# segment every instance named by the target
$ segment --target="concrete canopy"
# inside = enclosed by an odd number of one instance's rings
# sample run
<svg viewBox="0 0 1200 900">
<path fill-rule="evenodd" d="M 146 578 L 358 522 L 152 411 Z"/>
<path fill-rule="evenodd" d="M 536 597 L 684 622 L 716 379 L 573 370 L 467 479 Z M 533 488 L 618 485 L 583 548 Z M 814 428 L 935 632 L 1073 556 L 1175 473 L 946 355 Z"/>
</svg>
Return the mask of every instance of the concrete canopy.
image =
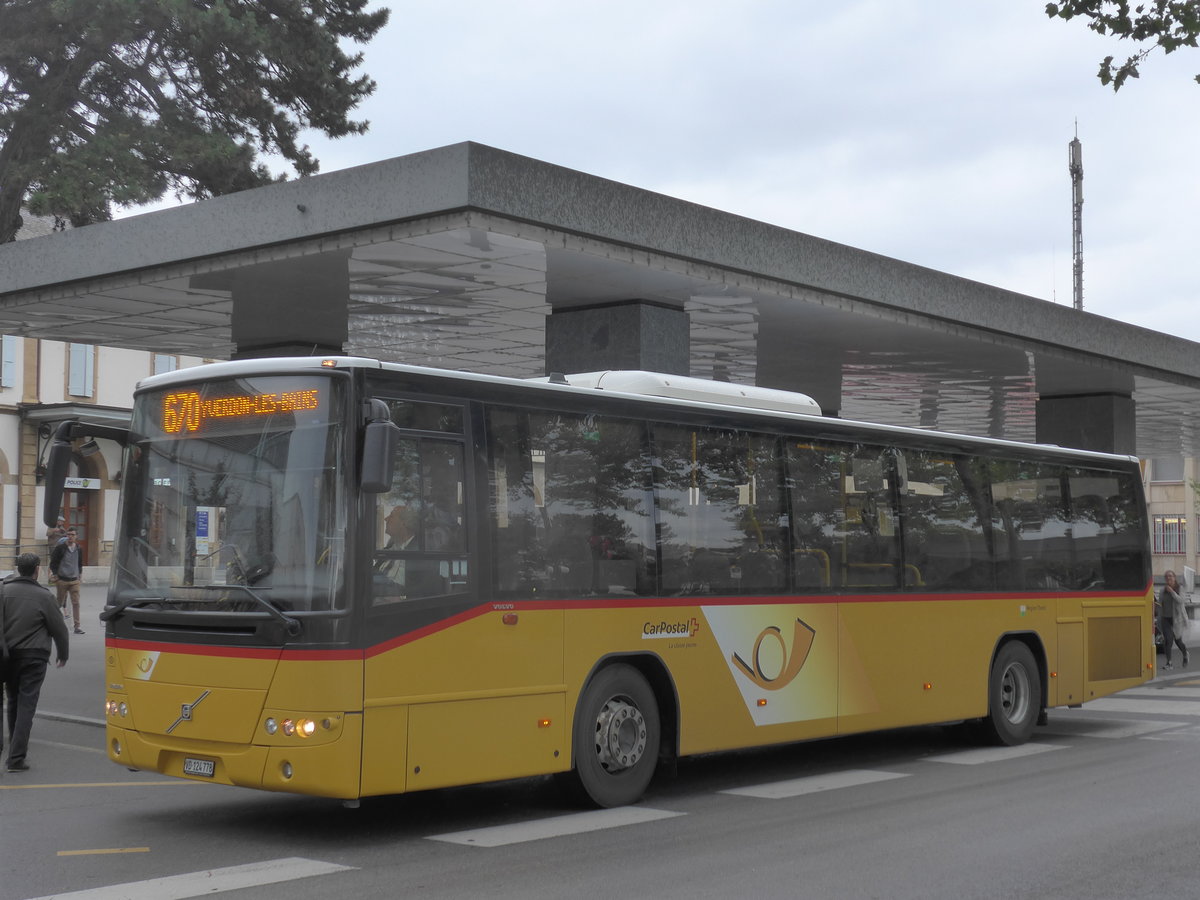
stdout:
<svg viewBox="0 0 1200 900">
<path fill-rule="evenodd" d="M 802 391 L 843 417 L 1034 441 L 1038 400 L 1100 396 L 1130 398 L 1136 407 L 1136 452 L 1142 456 L 1200 455 L 1199 344 L 473 143 L 464 143 L 140 216 L 0 246 L 0 330 L 8 334 L 209 357 L 344 352 L 403 362 L 515 376 L 546 374 L 548 316 L 631 303 L 686 313 L 689 374 Z"/>
</svg>

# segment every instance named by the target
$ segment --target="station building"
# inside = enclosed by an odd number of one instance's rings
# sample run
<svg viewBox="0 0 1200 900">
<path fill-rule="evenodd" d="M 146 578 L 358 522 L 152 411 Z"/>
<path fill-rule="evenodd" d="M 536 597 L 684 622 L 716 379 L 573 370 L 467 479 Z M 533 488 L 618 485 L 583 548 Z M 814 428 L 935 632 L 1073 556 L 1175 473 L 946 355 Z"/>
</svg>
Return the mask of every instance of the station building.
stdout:
<svg viewBox="0 0 1200 900">
<path fill-rule="evenodd" d="M 68 417 L 103 423 L 127 418 L 132 386 L 145 375 L 211 360 L 251 356 L 347 353 L 415 364 L 522 377 L 610 369 L 643 369 L 799 391 L 815 397 L 825 415 L 1133 454 L 1143 458 L 1155 527 L 1155 570 L 1196 568 L 1195 457 L 1200 457 L 1200 344 L 473 143 L 465 143 L 80 229 L 37 234 L 0 247 L 0 333 L 5 334 L 0 410 L 0 555 L 45 548 L 38 479 L 51 426 Z M 115 447 L 79 446 L 66 509 L 83 539 L 90 577 L 103 578 L 115 525 L 118 463 Z"/>
</svg>

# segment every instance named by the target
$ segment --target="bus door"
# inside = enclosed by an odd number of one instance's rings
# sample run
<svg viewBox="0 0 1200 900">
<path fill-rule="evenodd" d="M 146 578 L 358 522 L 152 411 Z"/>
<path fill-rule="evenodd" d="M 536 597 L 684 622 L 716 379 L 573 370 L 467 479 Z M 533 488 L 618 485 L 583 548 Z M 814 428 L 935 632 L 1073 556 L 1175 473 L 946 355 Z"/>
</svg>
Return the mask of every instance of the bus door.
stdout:
<svg viewBox="0 0 1200 900">
<path fill-rule="evenodd" d="M 554 751 L 549 729 L 538 725 L 544 720 L 558 721 L 562 698 L 544 693 L 561 680 L 561 662 L 545 666 L 540 650 L 547 639 L 561 647 L 561 613 L 555 613 L 548 628 L 538 610 L 486 603 L 487 593 L 480 590 L 476 537 L 477 517 L 466 408 L 461 404 L 389 399 L 393 421 L 402 428 L 390 491 L 363 498 L 368 517 L 364 532 L 373 536 L 366 589 L 366 694 L 363 793 L 423 789 L 521 776 L 544 770 Z"/>
</svg>

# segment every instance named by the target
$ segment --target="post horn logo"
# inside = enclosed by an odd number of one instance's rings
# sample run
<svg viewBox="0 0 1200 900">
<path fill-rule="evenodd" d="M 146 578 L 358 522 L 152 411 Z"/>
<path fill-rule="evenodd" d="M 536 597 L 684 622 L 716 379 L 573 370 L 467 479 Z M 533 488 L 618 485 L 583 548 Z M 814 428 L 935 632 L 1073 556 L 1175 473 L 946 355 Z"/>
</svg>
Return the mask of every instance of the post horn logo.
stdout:
<svg viewBox="0 0 1200 900">
<path fill-rule="evenodd" d="M 752 665 L 743 660 L 737 653 L 732 654 L 731 661 L 740 671 L 756 685 L 764 690 L 777 691 L 787 686 L 798 674 L 805 663 L 815 637 L 815 631 L 798 617 L 795 622 L 793 638 L 790 652 L 779 627 L 770 625 L 762 631 L 756 640 L 751 657 Z M 778 642 L 783 661 L 777 673 L 769 674 L 763 670 L 761 656 L 764 640 L 769 639 Z"/>
</svg>

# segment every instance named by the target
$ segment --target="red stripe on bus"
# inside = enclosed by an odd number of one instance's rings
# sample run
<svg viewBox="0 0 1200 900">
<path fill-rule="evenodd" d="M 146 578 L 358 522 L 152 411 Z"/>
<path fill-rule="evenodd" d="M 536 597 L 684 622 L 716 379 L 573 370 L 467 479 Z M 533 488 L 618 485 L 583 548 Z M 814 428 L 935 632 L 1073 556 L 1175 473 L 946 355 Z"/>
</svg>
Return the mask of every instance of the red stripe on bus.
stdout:
<svg viewBox="0 0 1200 900">
<path fill-rule="evenodd" d="M 319 650 L 276 648 L 254 648 L 113 639 L 106 639 L 106 645 L 118 649 L 167 652 L 188 655 L 251 659 L 300 660 L 361 660 L 374 657 L 448 629 L 491 612 L 550 610 L 569 610 L 637 609 L 720 606 L 785 605 L 804 605 L 842 603 L 895 603 L 1009 600 L 1016 602 L 1072 599 L 1091 600 L 1121 599 L 1128 600 L 1145 600 L 1146 594 L 1112 591 L 1091 591 L 1038 594 L 1016 594 L 999 592 L 919 594 L 915 593 L 722 596 L 694 596 L 683 598 L 637 598 L 542 601 L 494 601 L 482 604 L 367 648 Z"/>
</svg>

